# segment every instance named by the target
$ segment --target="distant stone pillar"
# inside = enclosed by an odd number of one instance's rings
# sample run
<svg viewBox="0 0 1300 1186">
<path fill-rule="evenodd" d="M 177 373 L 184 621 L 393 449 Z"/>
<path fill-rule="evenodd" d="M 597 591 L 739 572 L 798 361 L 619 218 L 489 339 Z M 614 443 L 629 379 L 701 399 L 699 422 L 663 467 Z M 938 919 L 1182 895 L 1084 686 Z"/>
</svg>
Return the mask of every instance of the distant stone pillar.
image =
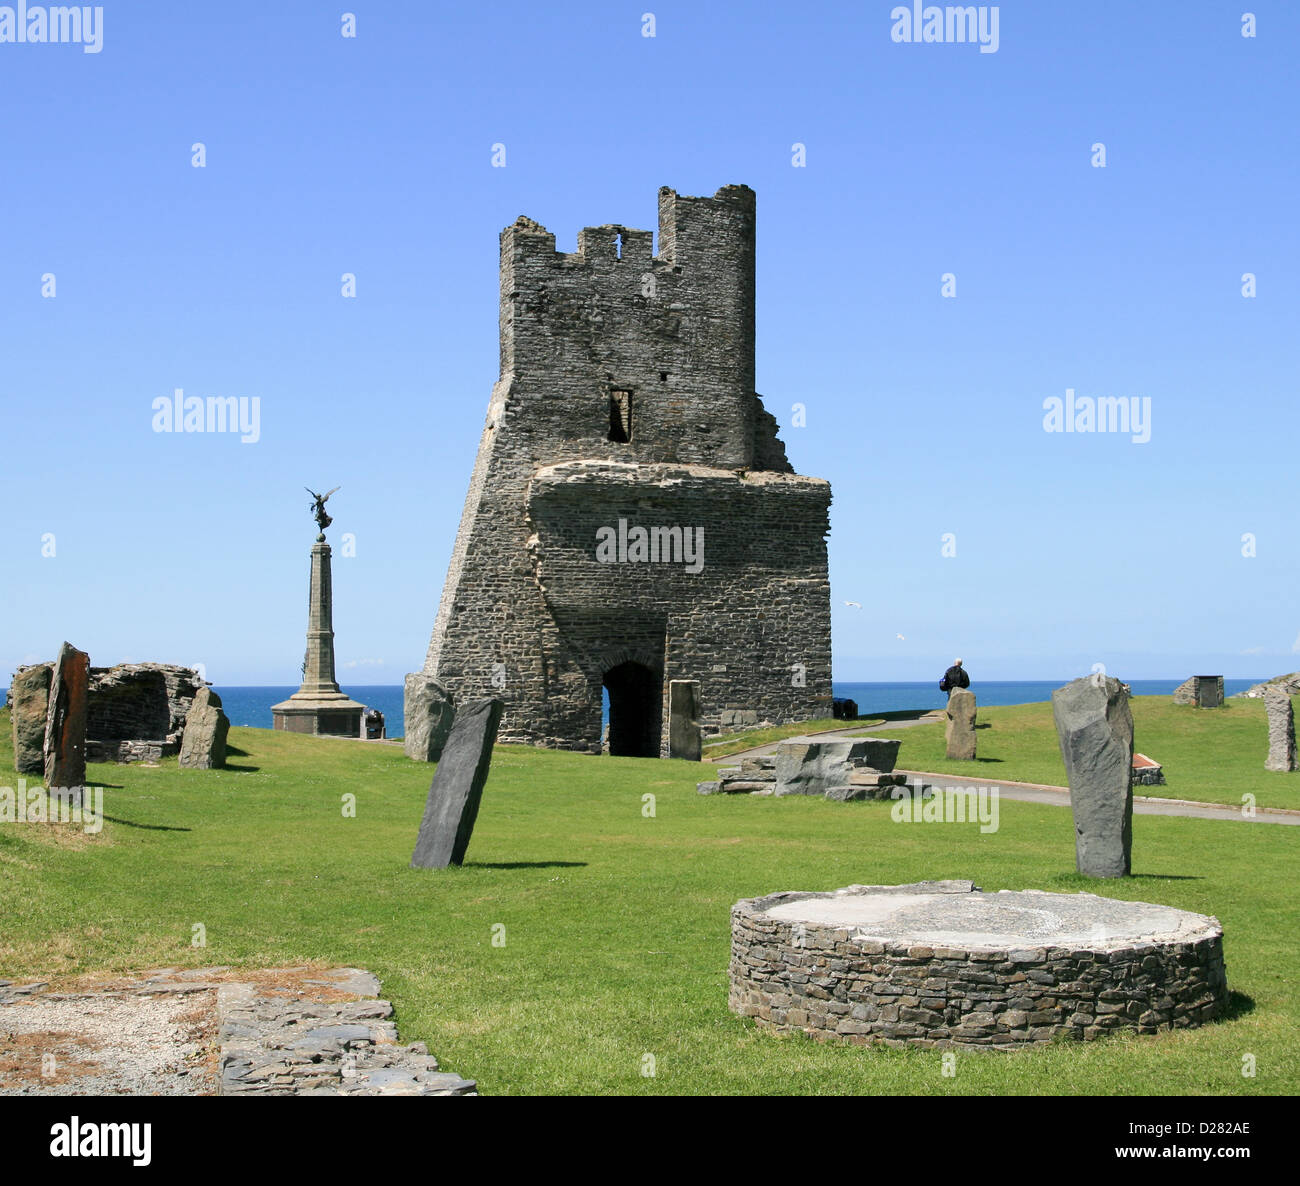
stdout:
<svg viewBox="0 0 1300 1186">
<path fill-rule="evenodd" d="M 945 735 L 946 739 L 946 755 L 948 759 L 965 760 L 974 760 L 976 756 L 976 696 L 967 689 L 957 688 L 950 692 L 946 710 L 947 722 Z"/>
<path fill-rule="evenodd" d="M 61 790 L 75 791 L 69 802 L 80 802 L 86 774 L 85 752 L 89 678 L 89 662 L 87 654 L 78 650 L 65 641 L 54 664 L 48 703 L 43 753 L 45 782 L 48 791 Z"/>
<path fill-rule="evenodd" d="M 1269 748 L 1265 769 L 1272 771 L 1295 771 L 1297 767 L 1297 755 L 1294 725 L 1294 713 L 1291 698 L 1282 690 L 1270 687 L 1265 690 L 1264 699 L 1268 722 Z"/>
<path fill-rule="evenodd" d="M 350 699 L 340 688 L 335 678 L 334 635 L 332 624 L 331 550 L 321 534 L 312 548 L 306 661 L 303 680 L 298 692 L 285 701 L 272 707 L 273 728 L 304 733 L 359 737 L 363 705 Z"/>
<path fill-rule="evenodd" d="M 698 719 L 698 703 L 699 681 L 691 680 L 669 680 L 669 757 L 691 761 L 701 761 L 702 745 L 701 731 Z"/>
</svg>

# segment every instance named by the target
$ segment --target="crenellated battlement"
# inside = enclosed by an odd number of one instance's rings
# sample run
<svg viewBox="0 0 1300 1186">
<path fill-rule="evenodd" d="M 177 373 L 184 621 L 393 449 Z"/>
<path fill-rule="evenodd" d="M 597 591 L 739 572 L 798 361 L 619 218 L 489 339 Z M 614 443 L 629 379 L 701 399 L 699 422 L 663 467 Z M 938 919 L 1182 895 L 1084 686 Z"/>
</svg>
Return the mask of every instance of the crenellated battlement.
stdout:
<svg viewBox="0 0 1300 1186">
<path fill-rule="evenodd" d="M 630 392 L 641 432 L 633 434 L 629 450 L 638 461 L 695 462 L 739 468 L 753 465 L 757 416 L 754 389 L 754 292 L 755 194 L 746 186 L 730 185 L 710 197 L 685 196 L 666 186 L 658 192 L 658 253 L 651 232 L 613 223 L 582 228 L 574 252 L 557 252 L 554 233 L 524 215 L 502 231 L 500 306 L 501 381 L 509 381 L 521 398 L 555 398 L 570 392 L 574 398 L 565 414 L 581 421 L 580 435 L 594 438 L 607 436 L 611 392 Z"/>
</svg>

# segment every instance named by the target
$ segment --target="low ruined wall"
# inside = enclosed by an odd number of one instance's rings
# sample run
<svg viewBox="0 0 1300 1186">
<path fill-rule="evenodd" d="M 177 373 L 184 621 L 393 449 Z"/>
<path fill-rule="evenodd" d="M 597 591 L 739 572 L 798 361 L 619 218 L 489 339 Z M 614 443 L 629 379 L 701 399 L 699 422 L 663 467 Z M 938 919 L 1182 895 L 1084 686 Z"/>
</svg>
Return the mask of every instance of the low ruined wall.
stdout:
<svg viewBox="0 0 1300 1186">
<path fill-rule="evenodd" d="M 1010 1049 L 1063 1037 L 1089 1040 L 1119 1029 L 1147 1033 L 1208 1022 L 1224 1012 L 1228 1000 L 1221 931 L 1188 943 L 1138 943 L 1110 951 L 1057 947 L 981 951 L 851 939 L 852 930 L 788 922 L 766 916 L 765 907 L 813 894 L 778 894 L 739 903 L 733 909 L 730 1008 L 765 1027 L 862 1044 L 940 1048 L 965 1046 Z"/>
</svg>

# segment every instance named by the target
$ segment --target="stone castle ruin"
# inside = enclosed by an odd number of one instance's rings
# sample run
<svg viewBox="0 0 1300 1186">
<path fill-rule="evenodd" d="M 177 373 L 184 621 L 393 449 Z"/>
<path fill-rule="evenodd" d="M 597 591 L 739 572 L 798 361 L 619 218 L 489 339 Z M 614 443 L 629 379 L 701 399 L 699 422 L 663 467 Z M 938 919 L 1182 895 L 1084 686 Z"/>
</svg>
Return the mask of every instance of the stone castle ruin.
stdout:
<svg viewBox="0 0 1300 1186">
<path fill-rule="evenodd" d="M 609 752 L 636 756 L 669 756 L 669 681 L 695 681 L 693 712 L 705 732 L 744 720 L 799 721 L 831 714 L 830 602 L 827 563 L 829 483 L 793 473 L 773 419 L 755 392 L 755 194 L 746 186 L 725 186 L 712 197 L 686 197 L 666 187 L 659 191 L 659 251 L 652 254 L 652 233 L 611 224 L 582 230 L 575 254 L 557 253 L 554 234 L 523 216 L 500 236 L 500 365 L 424 669 L 458 704 L 489 697 L 506 702 L 499 740 L 601 752 L 603 691 L 609 695 Z"/>
</svg>

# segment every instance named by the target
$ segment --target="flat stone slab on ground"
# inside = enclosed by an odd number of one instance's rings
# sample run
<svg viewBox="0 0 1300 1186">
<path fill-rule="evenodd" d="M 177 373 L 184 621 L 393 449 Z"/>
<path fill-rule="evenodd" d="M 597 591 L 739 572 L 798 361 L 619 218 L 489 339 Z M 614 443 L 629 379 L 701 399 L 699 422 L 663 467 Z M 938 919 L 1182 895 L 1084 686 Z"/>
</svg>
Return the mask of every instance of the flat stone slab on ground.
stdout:
<svg viewBox="0 0 1300 1186">
<path fill-rule="evenodd" d="M 772 906 L 766 912 L 770 917 L 854 930 L 853 940 L 901 941 L 967 950 L 1003 950 L 1015 947 L 1065 946 L 1103 951 L 1140 942 L 1190 942 L 1218 926 L 1209 917 L 1158 905 L 1109 899 L 1083 893 L 1072 895 L 1035 891 L 972 892 L 963 894 L 905 893 L 872 894 L 851 893 L 840 896 L 806 898 Z"/>
<path fill-rule="evenodd" d="M 66 991 L 49 992 L 47 982 L 0 982 L 0 1095 L 158 1094 L 477 1095 L 474 1082 L 441 1070 L 423 1043 L 400 1044 L 389 1001 L 378 999 L 379 981 L 366 969 L 300 967 L 250 971 L 216 967 L 192 969 L 158 968 L 131 977 L 79 979 Z"/>
</svg>

